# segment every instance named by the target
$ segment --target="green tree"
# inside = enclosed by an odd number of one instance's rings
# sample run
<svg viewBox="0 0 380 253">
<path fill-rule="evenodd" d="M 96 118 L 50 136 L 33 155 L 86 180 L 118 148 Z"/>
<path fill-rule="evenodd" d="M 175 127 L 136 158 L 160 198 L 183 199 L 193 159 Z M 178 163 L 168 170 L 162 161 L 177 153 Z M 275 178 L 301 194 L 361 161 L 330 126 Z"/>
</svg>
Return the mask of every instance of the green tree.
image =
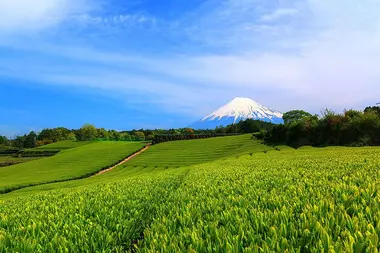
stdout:
<svg viewBox="0 0 380 253">
<path fill-rule="evenodd" d="M 57 127 L 59 128 L 47 129 L 43 129 L 38 135 L 38 140 L 39 140 L 45 143 L 62 141 L 64 140 L 68 140 L 69 134 L 72 132 L 68 129 L 63 127 Z"/>
<path fill-rule="evenodd" d="M 154 140 L 155 136 L 154 134 L 151 134 L 147 136 L 146 139 L 147 140 L 151 141 Z"/>
<path fill-rule="evenodd" d="M 26 135 L 22 136 L 17 136 L 12 142 L 12 146 L 17 147 L 15 148 L 23 149 L 24 147 L 24 146 Z"/>
<path fill-rule="evenodd" d="M 195 129 L 190 128 L 187 128 L 183 129 L 184 134 L 190 135 L 195 133 L 194 130 Z"/>
<path fill-rule="evenodd" d="M 137 140 L 145 140 L 145 134 L 143 132 L 139 131 L 135 132 L 134 134 Z"/>
<path fill-rule="evenodd" d="M 115 140 L 117 141 L 122 139 L 122 137 L 120 133 L 114 130 L 110 130 L 108 133 L 109 139 L 111 140 Z"/>
<path fill-rule="evenodd" d="M 365 108 L 364 112 L 367 113 L 371 112 L 375 112 L 376 113 L 380 116 L 380 106 L 372 106 L 374 107 L 369 107 Z"/>
<path fill-rule="evenodd" d="M 104 139 L 109 139 L 109 135 L 108 131 L 103 128 L 99 128 L 101 129 L 97 129 L 97 137 Z"/>
<path fill-rule="evenodd" d="M 363 112 L 351 109 L 349 110 L 345 110 L 344 112 L 344 116 L 347 118 L 351 119 L 355 118 L 360 117 L 362 116 Z"/>
<path fill-rule="evenodd" d="M 24 137 L 24 142 L 23 147 L 26 148 L 34 148 L 36 147 L 37 137 L 36 133 L 33 131 L 32 130 L 29 134 Z"/>
<path fill-rule="evenodd" d="M 221 125 L 219 127 L 218 125 L 215 129 L 215 133 L 221 134 L 225 134 L 226 132 L 226 128 Z"/>
<path fill-rule="evenodd" d="M 305 111 L 301 110 L 294 110 L 284 113 L 283 118 L 285 124 L 291 124 L 289 123 L 300 121 L 307 118 L 311 117 L 313 116 L 309 113 Z"/>
<path fill-rule="evenodd" d="M 81 141 L 85 141 L 92 140 L 98 137 L 97 134 L 98 133 L 96 128 L 94 125 L 90 124 L 85 124 L 79 129 L 77 139 Z"/>
<path fill-rule="evenodd" d="M 120 132 L 120 140 L 127 141 L 131 141 L 132 140 L 130 135 L 126 132 L 122 132 L 121 134 Z"/>
<path fill-rule="evenodd" d="M 69 133 L 69 135 L 67 137 L 68 140 L 76 141 L 77 140 L 76 136 L 74 132 L 73 132 Z"/>
<path fill-rule="evenodd" d="M 0 136 L 0 145 L 9 145 L 9 139 L 8 141 L 7 137 L 3 136 Z"/>
</svg>

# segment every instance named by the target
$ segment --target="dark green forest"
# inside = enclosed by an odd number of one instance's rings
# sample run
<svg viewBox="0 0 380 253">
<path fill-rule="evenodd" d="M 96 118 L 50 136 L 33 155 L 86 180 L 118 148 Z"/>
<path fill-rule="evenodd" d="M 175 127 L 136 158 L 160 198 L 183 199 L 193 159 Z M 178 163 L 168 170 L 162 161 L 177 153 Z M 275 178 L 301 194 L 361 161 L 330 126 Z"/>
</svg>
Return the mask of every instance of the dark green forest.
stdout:
<svg viewBox="0 0 380 253">
<path fill-rule="evenodd" d="M 320 117 L 301 110 L 294 110 L 284 114 L 284 124 L 277 125 L 263 121 L 250 119 L 243 121 L 224 127 L 221 126 L 214 129 L 195 130 L 190 128 L 170 129 L 158 129 L 152 130 L 144 129 L 125 131 L 107 130 L 103 128 L 96 128 L 94 125 L 86 124 L 79 129 L 69 129 L 62 127 L 48 129 L 44 129 L 38 133 L 32 131 L 27 134 L 14 137 L 12 140 L 4 136 L 0 136 L 0 149 L 4 150 L 23 149 L 32 148 L 64 140 L 82 141 L 97 140 L 132 141 L 152 141 L 153 144 L 167 141 L 195 139 L 250 133 L 254 133 L 254 136 L 261 139 L 270 144 L 285 144 L 294 147 L 298 147 L 307 145 L 316 146 L 332 146 L 330 145 L 355 146 L 380 145 L 380 107 L 376 106 L 372 107 L 368 107 L 363 111 L 351 110 L 347 110 L 342 113 L 336 113 L 330 110 L 325 110 Z"/>
<path fill-rule="evenodd" d="M 72 130 L 62 127 L 50 129 L 44 129 L 38 133 L 31 131 L 30 133 L 16 137 L 10 140 L 4 136 L 0 136 L 0 146 L 3 149 L 25 149 L 32 148 L 60 141 L 70 140 L 77 141 L 102 140 L 119 141 L 153 141 L 153 143 L 157 143 L 166 141 L 192 139 L 206 138 L 244 133 L 250 133 L 257 132 L 263 129 L 270 130 L 274 125 L 270 123 L 264 122 L 257 120 L 247 120 L 225 127 L 218 127 L 212 130 L 195 130 L 190 128 L 170 129 L 158 129 L 152 130 L 144 129 L 125 131 L 107 130 L 103 128 L 96 128 L 94 125 L 86 124 L 78 130 Z"/>
<path fill-rule="evenodd" d="M 86 124 L 79 129 L 69 129 L 62 127 L 48 129 L 44 129 L 38 133 L 32 131 L 28 134 L 16 136 L 11 140 L 4 136 L 0 136 L 0 146 L 11 148 L 23 149 L 32 148 L 53 143 L 56 142 L 68 140 L 77 141 L 103 140 L 126 141 L 142 141 L 153 137 L 153 131 L 140 131 L 136 130 L 130 131 L 125 131 L 107 130 L 103 128 L 96 128 L 94 125 Z"/>
<path fill-rule="evenodd" d="M 325 110 L 320 117 L 303 111 L 292 111 L 284 114 L 284 118 L 285 124 L 275 126 L 269 131 L 263 130 L 255 136 L 264 139 L 267 143 L 276 144 L 285 144 L 294 147 L 306 146 L 309 145 L 318 147 L 331 146 L 374 146 L 380 145 L 380 107 L 377 106 L 373 107 L 368 107 L 363 111 L 351 110 L 347 110 L 342 113 L 336 113 L 330 110 Z"/>
</svg>

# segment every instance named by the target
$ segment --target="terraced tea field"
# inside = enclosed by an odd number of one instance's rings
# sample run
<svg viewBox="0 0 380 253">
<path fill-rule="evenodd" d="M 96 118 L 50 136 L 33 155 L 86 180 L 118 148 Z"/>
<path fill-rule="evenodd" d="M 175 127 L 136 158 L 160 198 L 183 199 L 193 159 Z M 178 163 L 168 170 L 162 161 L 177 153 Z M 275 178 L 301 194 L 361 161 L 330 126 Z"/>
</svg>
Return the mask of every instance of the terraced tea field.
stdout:
<svg viewBox="0 0 380 253">
<path fill-rule="evenodd" d="M 73 141 L 67 140 L 69 141 L 62 141 L 46 145 L 41 146 L 30 150 L 44 150 L 48 151 L 55 150 L 63 150 L 80 147 L 86 145 L 93 143 L 93 141 Z"/>
<path fill-rule="evenodd" d="M 11 195 L 22 195 L 25 193 L 31 193 L 58 188 L 69 188 L 86 184 L 90 184 L 100 182 L 106 182 L 110 180 L 121 180 L 127 177 L 138 177 L 146 174 L 150 174 L 168 170 L 177 170 L 180 168 L 189 166 L 189 164 L 198 164 L 207 161 L 212 161 L 216 159 L 226 159 L 229 157 L 248 156 L 257 152 L 266 152 L 273 149 L 264 145 L 257 141 L 251 139 L 251 135 L 243 135 L 239 136 L 217 138 L 213 138 L 205 140 L 193 140 L 162 143 L 152 146 L 146 151 L 123 165 L 118 167 L 103 175 L 89 178 L 78 181 L 70 181 L 61 183 L 44 185 L 20 190 Z M 187 146 L 185 153 L 180 152 L 184 149 L 184 146 Z M 233 149 L 233 151 L 228 150 L 228 148 Z M 167 153 L 173 154 L 171 157 Z M 205 152 L 198 152 L 202 150 Z"/>
<path fill-rule="evenodd" d="M 46 145 L 31 149 L 27 149 L 22 151 L 20 151 L 16 154 L 0 155 L 0 167 L 5 167 L 26 162 L 39 159 L 50 156 L 52 156 L 63 150 L 74 148 L 86 145 L 94 142 L 92 141 L 85 141 L 81 142 L 73 141 L 62 141 Z"/>
<path fill-rule="evenodd" d="M 207 139 L 177 141 L 161 143 L 153 146 L 145 153 L 128 163 L 128 166 L 145 167 L 179 167 L 208 162 L 223 158 L 231 157 L 246 154 L 270 150 L 273 149 L 259 142 L 251 139 L 251 134 L 246 135 L 223 137 L 219 137 Z"/>
<path fill-rule="evenodd" d="M 278 152 L 270 152 L 266 154 L 257 154 L 250 158 L 223 161 L 200 165 L 191 169 L 177 191 L 173 192 L 157 212 L 157 218 L 144 232 L 144 239 L 139 246 L 140 252 L 155 252 L 159 251 L 174 252 L 378 252 L 380 231 L 380 148 L 328 148 L 295 151 L 285 156 Z"/>
<path fill-rule="evenodd" d="M 0 162 L 7 161 L 26 161 L 35 160 L 35 158 L 23 157 L 18 158 L 20 157 L 7 156 L 3 155 L 1 156 L 0 157 Z"/>
<path fill-rule="evenodd" d="M 3 163 L 5 165 L 7 163 L 21 163 L 30 161 L 35 160 L 40 158 L 38 157 L 14 157 L 10 155 L 0 155 L 0 167 L 1 167 Z"/>
<path fill-rule="evenodd" d="M 377 252 L 380 247 L 380 148 L 304 148 L 296 150 L 287 147 L 267 148 L 256 142 L 237 146 L 231 151 L 210 151 L 211 143 L 196 144 L 188 142 L 194 151 L 195 162 L 188 150 L 180 159 L 162 155 L 166 152 L 178 155 L 182 142 L 173 142 L 155 146 L 135 159 L 143 170 L 134 172 L 122 166 L 102 175 L 86 179 L 27 188 L 0 197 L 0 252 L 45 252 L 56 251 L 81 252 L 294 252 Z M 159 166 L 172 165 L 168 168 L 154 169 L 153 164 L 155 159 Z M 201 153 L 211 157 L 208 162 L 201 158 Z"/>
<path fill-rule="evenodd" d="M 65 150 L 54 156 L 36 160 L 25 163 L 3 168 L 0 171 L 0 192 L 7 192 L 12 190 L 29 186 L 52 182 L 62 181 L 77 178 L 82 178 L 88 176 L 117 163 L 131 154 L 142 148 L 144 144 L 133 142 L 97 142 L 92 144 L 87 145 L 76 148 Z"/>
</svg>

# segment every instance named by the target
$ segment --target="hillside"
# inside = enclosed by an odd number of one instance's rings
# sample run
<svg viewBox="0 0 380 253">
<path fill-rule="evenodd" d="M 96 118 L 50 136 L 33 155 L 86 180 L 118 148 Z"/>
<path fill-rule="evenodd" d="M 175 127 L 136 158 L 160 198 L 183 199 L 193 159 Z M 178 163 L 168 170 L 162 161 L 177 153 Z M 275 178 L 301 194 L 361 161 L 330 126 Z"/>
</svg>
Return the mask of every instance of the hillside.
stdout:
<svg viewBox="0 0 380 253">
<path fill-rule="evenodd" d="M 38 148 L 30 149 L 31 150 L 62 150 L 80 147 L 94 142 L 92 141 L 74 141 L 68 140 L 66 141 L 61 141 L 50 144 L 37 147 Z"/>
<path fill-rule="evenodd" d="M 252 135 L 248 134 L 244 135 L 223 137 L 217 137 L 208 139 L 190 140 L 167 142 L 154 145 L 145 153 L 128 163 L 127 166 L 144 166 L 149 167 L 153 166 L 166 167 L 180 167 L 203 163 L 223 158 L 269 150 L 272 148 L 262 144 L 258 141 L 251 139 Z"/>
<path fill-rule="evenodd" d="M 36 160 L 0 169 L 0 192 L 5 192 L 28 186 L 41 184 L 51 182 L 61 181 L 88 176 L 117 163 L 131 154 L 142 148 L 145 144 L 134 142 L 98 142 L 75 148 L 65 150 L 54 156 Z"/>
<path fill-rule="evenodd" d="M 334 148 L 309 148 L 294 150 L 286 148 L 282 151 L 258 152 L 251 155 L 235 156 L 182 168 L 157 171 L 138 176 L 115 180 L 105 174 L 98 183 L 32 194 L 14 198 L 3 199 L 0 208 L 1 221 L 0 226 L 0 251 L 51 251 L 58 248 L 63 248 L 71 252 L 87 251 L 180 252 L 287 252 L 300 251 L 375 252 L 379 246 L 378 237 L 379 225 L 377 218 L 380 212 L 378 187 L 380 175 L 378 171 L 380 148 Z"/>
<path fill-rule="evenodd" d="M 151 146 L 148 150 L 124 164 L 102 175 L 84 179 L 59 183 L 43 185 L 19 190 L 9 195 L 21 196 L 25 194 L 34 193 L 41 191 L 86 185 L 101 182 L 108 182 L 112 180 L 123 180 L 127 178 L 156 174 L 166 170 L 175 172 L 181 168 L 196 164 L 209 162 L 230 157 L 235 158 L 239 156 L 254 154 L 260 152 L 272 150 L 272 148 L 264 145 L 257 141 L 251 139 L 251 134 L 237 136 L 221 137 L 206 139 L 167 142 Z"/>
<path fill-rule="evenodd" d="M 82 146 L 93 143 L 93 141 L 80 141 L 82 142 L 73 141 L 67 140 L 69 141 L 62 141 L 29 149 L 21 150 L 15 150 L 13 154 L 0 154 L 0 167 L 6 167 L 26 162 L 43 158 L 48 156 L 52 156 L 63 150 L 74 148 Z"/>
</svg>

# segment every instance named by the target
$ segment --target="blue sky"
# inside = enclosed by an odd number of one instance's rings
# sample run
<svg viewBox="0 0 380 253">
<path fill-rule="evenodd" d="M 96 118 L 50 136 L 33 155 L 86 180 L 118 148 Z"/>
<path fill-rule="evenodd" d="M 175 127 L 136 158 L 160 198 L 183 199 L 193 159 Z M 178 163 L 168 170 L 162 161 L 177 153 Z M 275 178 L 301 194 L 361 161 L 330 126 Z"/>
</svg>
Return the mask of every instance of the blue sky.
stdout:
<svg viewBox="0 0 380 253">
<path fill-rule="evenodd" d="M 134 0 L 129 1 L 115 0 L 0 0 L 0 111 L 4 116 L 0 122 L 0 134 L 10 135 L 43 128 L 61 126 L 76 128 L 85 123 L 93 123 L 100 127 L 119 129 L 183 127 L 195 121 L 237 96 L 249 97 L 267 106 L 284 112 L 296 108 L 304 109 L 316 113 L 327 107 L 338 111 L 351 108 L 361 109 L 380 101 L 380 69 L 378 65 L 380 57 L 380 3 L 376 0 L 301 0 L 297 1 L 277 0 Z"/>
</svg>

